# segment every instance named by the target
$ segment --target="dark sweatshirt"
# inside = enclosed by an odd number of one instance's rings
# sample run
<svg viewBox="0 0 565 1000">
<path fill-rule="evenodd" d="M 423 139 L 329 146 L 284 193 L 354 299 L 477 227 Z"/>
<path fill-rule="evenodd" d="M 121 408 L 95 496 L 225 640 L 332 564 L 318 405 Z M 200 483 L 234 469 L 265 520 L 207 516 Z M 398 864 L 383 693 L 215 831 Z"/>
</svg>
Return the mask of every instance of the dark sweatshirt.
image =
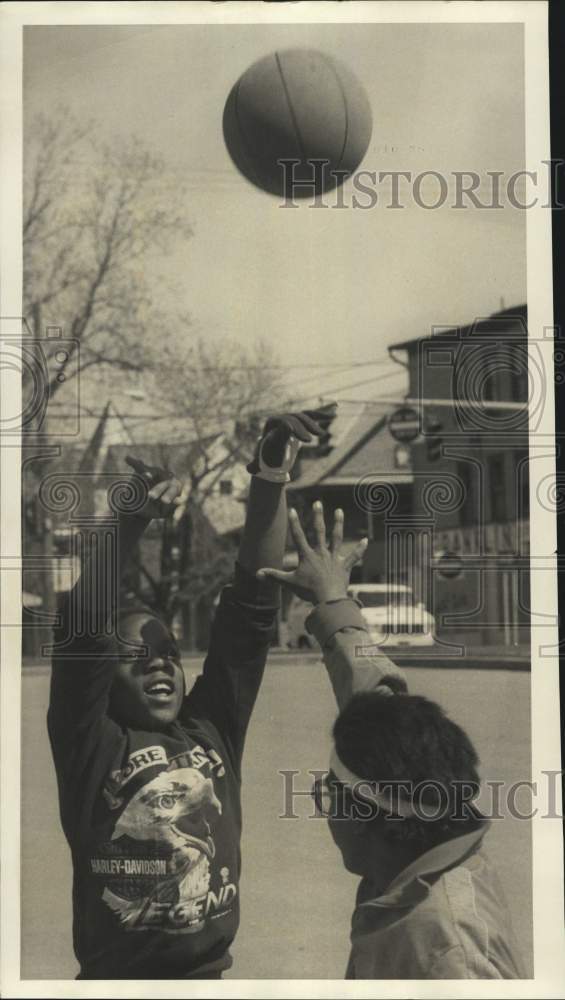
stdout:
<svg viewBox="0 0 565 1000">
<path fill-rule="evenodd" d="M 240 770 L 245 734 L 263 674 L 268 648 L 273 636 L 276 609 L 253 576 L 237 566 L 234 586 L 225 588 L 213 624 L 211 641 L 203 672 L 184 701 L 178 718 L 164 733 L 120 727 L 108 714 L 108 698 L 116 660 L 116 642 L 100 628 L 80 629 L 85 635 L 79 636 L 71 597 L 63 609 L 53 662 L 48 727 L 57 775 L 62 825 L 73 855 L 73 934 L 75 953 L 82 969 L 78 978 L 218 978 L 232 963 L 229 949 L 238 927 L 241 823 Z"/>
</svg>

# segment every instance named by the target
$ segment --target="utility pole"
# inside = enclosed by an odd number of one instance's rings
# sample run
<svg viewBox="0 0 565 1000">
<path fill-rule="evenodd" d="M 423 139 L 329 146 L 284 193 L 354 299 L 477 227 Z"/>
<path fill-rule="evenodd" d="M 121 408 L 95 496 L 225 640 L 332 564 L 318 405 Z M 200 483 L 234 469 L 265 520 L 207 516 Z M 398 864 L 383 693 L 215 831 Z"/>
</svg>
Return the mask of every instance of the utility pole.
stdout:
<svg viewBox="0 0 565 1000">
<path fill-rule="evenodd" d="M 53 528 L 52 519 L 38 501 L 38 508 L 40 515 L 38 519 L 38 527 L 41 554 L 44 558 L 44 569 L 40 574 L 42 597 L 42 610 L 44 614 L 52 613 L 55 609 L 54 570 L 54 561 L 52 535 Z M 42 328 L 41 305 L 37 301 L 32 308 L 33 334 L 39 352 L 42 348 Z M 41 460 L 40 435 L 46 434 L 47 430 L 48 408 L 46 408 L 43 419 L 43 426 L 37 426 L 34 441 L 38 464 L 41 462 L 41 471 L 38 475 L 38 486 L 39 484 L 39 477 L 44 475 L 45 466 Z M 44 385 L 43 392 L 48 393 L 48 386 Z"/>
</svg>

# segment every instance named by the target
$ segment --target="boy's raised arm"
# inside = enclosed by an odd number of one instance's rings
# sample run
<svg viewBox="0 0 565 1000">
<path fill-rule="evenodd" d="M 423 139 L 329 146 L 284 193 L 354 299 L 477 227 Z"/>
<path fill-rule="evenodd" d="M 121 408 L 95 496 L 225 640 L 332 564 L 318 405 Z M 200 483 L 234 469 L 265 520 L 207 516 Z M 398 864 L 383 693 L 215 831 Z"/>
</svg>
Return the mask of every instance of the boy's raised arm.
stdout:
<svg viewBox="0 0 565 1000">
<path fill-rule="evenodd" d="M 301 445 L 324 433 L 319 421 L 333 414 L 333 405 L 320 410 L 283 414 L 269 418 L 257 446 L 255 457 L 249 465 L 248 470 L 252 475 L 246 519 L 238 556 L 238 565 L 255 577 L 258 570 L 266 565 L 282 569 L 287 529 L 286 499 L 284 485 L 291 479 L 289 474 Z M 279 589 L 277 582 L 264 576 L 260 585 L 273 595 L 278 603 Z"/>
<path fill-rule="evenodd" d="M 101 533 L 93 537 L 90 549 L 84 556 L 79 578 L 63 603 L 61 627 L 57 631 L 63 631 L 70 645 L 92 643 L 112 634 L 112 621 L 118 608 L 119 586 L 132 553 L 151 520 L 156 517 L 163 517 L 174 505 L 180 493 L 180 484 L 168 470 L 146 465 L 143 461 L 127 456 L 126 461 L 136 474 L 137 485 L 133 480 L 131 485 L 140 501 L 128 512 L 124 511 L 119 514 L 113 542 Z"/>
<path fill-rule="evenodd" d="M 262 678 L 269 646 L 274 638 L 281 590 L 276 580 L 258 576 L 257 571 L 267 563 L 277 569 L 282 568 L 287 528 L 285 485 L 290 479 L 289 473 L 301 443 L 305 443 L 322 434 L 315 410 L 303 413 L 290 413 L 268 418 L 254 458 L 248 466 L 251 478 L 246 518 L 238 553 L 233 586 L 225 589 L 213 623 L 210 644 L 203 672 L 186 699 L 183 713 L 186 719 L 204 717 L 212 721 L 231 749 L 234 761 L 239 765 L 247 728 Z"/>
<path fill-rule="evenodd" d="M 89 552 L 85 554 L 80 575 L 72 590 L 67 594 L 60 609 L 60 621 L 54 631 L 53 664 L 48 718 L 50 734 L 55 743 L 72 741 L 77 733 L 85 733 L 91 724 L 105 712 L 109 687 L 113 678 L 117 637 L 116 628 L 120 583 L 132 552 L 152 518 L 164 516 L 173 505 L 180 492 L 180 485 L 167 470 L 150 467 L 135 459 L 127 459 L 139 478 L 137 485 L 144 484 L 143 490 L 139 489 L 140 503 L 134 512 L 120 514 L 113 538 L 100 534 L 93 537 Z"/>
</svg>

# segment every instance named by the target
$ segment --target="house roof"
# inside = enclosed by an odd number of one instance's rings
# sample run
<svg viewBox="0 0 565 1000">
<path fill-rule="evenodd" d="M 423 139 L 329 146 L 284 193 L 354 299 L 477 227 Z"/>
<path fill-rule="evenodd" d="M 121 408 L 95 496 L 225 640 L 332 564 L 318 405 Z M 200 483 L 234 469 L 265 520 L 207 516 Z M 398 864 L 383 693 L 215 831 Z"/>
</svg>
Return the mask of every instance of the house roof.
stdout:
<svg viewBox="0 0 565 1000">
<path fill-rule="evenodd" d="M 366 405 L 341 441 L 328 456 L 303 463 L 302 474 L 288 486 L 292 490 L 302 490 L 322 484 L 329 485 L 352 485 L 367 476 L 374 477 L 375 481 L 398 482 L 412 482 L 412 474 L 409 466 L 401 470 L 396 467 L 395 454 L 397 445 L 388 428 L 388 417 L 391 411 L 390 404 L 375 401 Z"/>
<path fill-rule="evenodd" d="M 389 345 L 388 351 L 399 349 L 414 349 L 420 342 L 446 338 L 453 340 L 454 337 L 463 337 L 475 334 L 494 332 L 497 328 L 501 330 L 508 330 L 510 326 L 518 326 L 523 330 L 525 337 L 527 333 L 527 304 L 521 304 L 498 312 L 484 319 L 476 320 L 471 324 L 464 326 L 441 330 L 433 334 L 429 334 L 399 342 Z"/>
</svg>

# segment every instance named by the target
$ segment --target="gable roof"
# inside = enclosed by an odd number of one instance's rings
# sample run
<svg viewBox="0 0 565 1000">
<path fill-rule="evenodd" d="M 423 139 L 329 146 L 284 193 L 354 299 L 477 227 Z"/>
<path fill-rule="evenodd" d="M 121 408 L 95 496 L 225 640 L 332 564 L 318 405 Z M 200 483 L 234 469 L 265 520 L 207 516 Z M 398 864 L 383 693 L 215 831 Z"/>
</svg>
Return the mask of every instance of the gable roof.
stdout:
<svg viewBox="0 0 565 1000">
<path fill-rule="evenodd" d="M 475 334 L 501 333 L 505 331 L 516 333 L 516 327 L 527 337 L 527 304 L 521 304 L 501 311 L 467 325 L 446 329 L 442 328 L 435 333 L 427 334 L 389 345 L 388 351 L 399 349 L 415 349 L 418 344 L 425 341 L 447 338 L 452 340 L 456 337 L 466 337 Z"/>
</svg>

